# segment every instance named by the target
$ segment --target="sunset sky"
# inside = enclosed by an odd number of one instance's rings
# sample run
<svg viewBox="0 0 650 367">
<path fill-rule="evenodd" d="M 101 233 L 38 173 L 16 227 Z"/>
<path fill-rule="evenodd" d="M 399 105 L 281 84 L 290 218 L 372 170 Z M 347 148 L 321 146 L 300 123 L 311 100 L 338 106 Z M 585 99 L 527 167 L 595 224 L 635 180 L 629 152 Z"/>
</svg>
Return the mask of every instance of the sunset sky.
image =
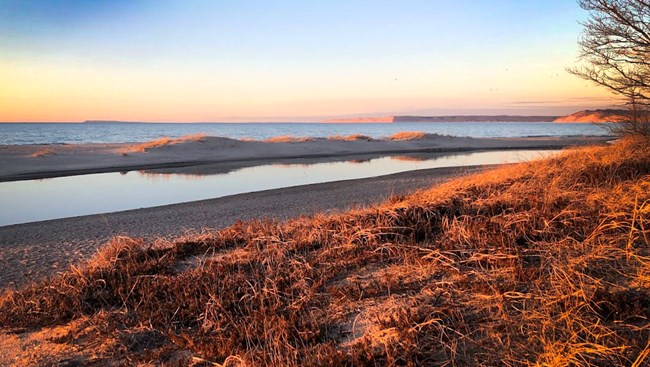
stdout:
<svg viewBox="0 0 650 367">
<path fill-rule="evenodd" d="M 139 121 L 316 121 L 337 117 L 403 114 L 428 115 L 463 114 L 519 114 L 552 115 L 570 113 L 585 108 L 606 107 L 615 103 L 606 91 L 568 74 L 564 68 L 575 65 L 578 54 L 577 42 L 586 13 L 572 0 L 475 0 L 441 1 L 431 0 L 371 1 L 336 0 L 322 1 L 198 1 L 112 0 L 108 1 L 36 0 L 0 0 L 0 121 L 82 121 L 88 119 Z"/>
</svg>

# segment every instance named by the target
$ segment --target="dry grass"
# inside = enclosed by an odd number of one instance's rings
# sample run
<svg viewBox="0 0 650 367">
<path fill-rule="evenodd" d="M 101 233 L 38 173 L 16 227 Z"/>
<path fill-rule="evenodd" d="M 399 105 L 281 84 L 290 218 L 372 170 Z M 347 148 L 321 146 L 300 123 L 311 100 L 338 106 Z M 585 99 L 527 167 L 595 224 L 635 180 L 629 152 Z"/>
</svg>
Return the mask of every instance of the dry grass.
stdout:
<svg viewBox="0 0 650 367">
<path fill-rule="evenodd" d="M 388 137 L 388 140 L 418 140 L 426 138 L 429 138 L 439 136 L 436 134 L 429 134 L 424 132 L 418 131 L 401 131 L 403 132 L 398 132 Z"/>
<path fill-rule="evenodd" d="M 273 137 L 263 140 L 264 142 L 277 143 L 285 143 L 304 142 L 308 142 L 315 141 L 315 139 L 314 138 L 306 137 L 298 137 L 286 135 L 282 136 L 279 136 Z"/>
<path fill-rule="evenodd" d="M 181 143 L 190 142 L 200 142 L 205 140 L 206 135 L 202 134 L 192 134 L 190 135 L 186 135 L 179 138 L 173 139 L 166 137 L 160 139 L 147 142 L 135 145 L 130 146 L 120 151 L 121 153 L 125 154 L 139 152 L 146 152 L 152 149 Z"/>
<path fill-rule="evenodd" d="M 45 281 L 0 296 L 0 325 L 4 328 L 44 328 L 87 319 L 93 327 L 93 340 L 112 339 L 112 345 L 94 360 L 80 363 L 133 365 L 155 360 L 159 363 L 270 366 L 324 365 L 395 366 L 535 365 L 542 366 L 648 366 L 650 318 L 650 146 L 630 140 L 608 147 L 585 148 L 546 160 L 509 166 L 458 180 L 378 207 L 337 215 L 298 219 L 284 223 L 264 221 L 241 223 L 217 232 L 183 239 L 164 245 L 150 245 L 144 240 L 117 238 L 91 261 Z M 67 342 L 85 346 L 81 332 L 73 328 Z"/>
<path fill-rule="evenodd" d="M 328 136 L 327 140 L 342 141 L 373 141 L 374 139 L 368 136 L 359 134 L 353 134 L 349 135 L 345 135 L 347 136 L 339 135 Z"/>
<path fill-rule="evenodd" d="M 46 149 L 41 149 L 36 151 L 31 154 L 30 155 L 31 158 L 39 158 L 54 155 L 56 154 L 53 150 L 45 148 Z"/>
</svg>

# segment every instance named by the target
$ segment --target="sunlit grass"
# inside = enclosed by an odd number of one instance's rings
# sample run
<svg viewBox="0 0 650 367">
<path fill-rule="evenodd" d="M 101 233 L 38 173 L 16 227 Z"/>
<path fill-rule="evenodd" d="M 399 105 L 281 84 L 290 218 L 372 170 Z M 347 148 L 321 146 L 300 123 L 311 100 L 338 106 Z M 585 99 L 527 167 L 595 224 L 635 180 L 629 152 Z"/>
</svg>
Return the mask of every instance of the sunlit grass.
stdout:
<svg viewBox="0 0 650 367">
<path fill-rule="evenodd" d="M 328 136 L 327 140 L 342 141 L 370 141 L 374 140 L 374 139 L 368 136 L 360 134 L 353 134 L 349 135 L 336 135 Z"/>
<path fill-rule="evenodd" d="M 282 136 L 277 136 L 273 137 L 263 140 L 264 142 L 275 143 L 283 143 L 304 142 L 308 142 L 315 141 L 315 139 L 310 137 L 299 137 L 293 136 L 286 135 Z"/>
<path fill-rule="evenodd" d="M 127 153 L 146 152 L 152 149 L 181 143 L 190 142 L 195 142 L 204 141 L 206 137 L 204 134 L 193 134 L 189 135 L 186 135 L 179 138 L 172 139 L 172 138 L 165 137 L 155 140 L 139 144 L 129 146 L 121 150 L 121 153 Z"/>
<path fill-rule="evenodd" d="M 36 151 L 31 154 L 30 155 L 31 158 L 39 158 L 53 155 L 57 154 L 51 149 L 44 148 L 46 149 L 40 149 Z"/>
<path fill-rule="evenodd" d="M 388 137 L 388 140 L 416 140 L 425 138 L 429 136 L 433 136 L 432 134 L 428 134 L 424 132 L 418 131 L 401 131 L 403 132 L 398 132 Z"/>
</svg>

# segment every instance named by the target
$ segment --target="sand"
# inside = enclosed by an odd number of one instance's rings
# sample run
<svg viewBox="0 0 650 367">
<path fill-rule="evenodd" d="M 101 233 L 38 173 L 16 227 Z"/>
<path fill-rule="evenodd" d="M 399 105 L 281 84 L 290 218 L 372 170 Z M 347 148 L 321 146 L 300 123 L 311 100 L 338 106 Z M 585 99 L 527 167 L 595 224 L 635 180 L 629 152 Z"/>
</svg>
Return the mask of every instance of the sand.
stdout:
<svg viewBox="0 0 650 367">
<path fill-rule="evenodd" d="M 333 213 L 353 208 L 359 208 L 385 201 L 393 195 L 405 195 L 419 189 L 426 188 L 459 175 L 475 172 L 485 167 L 475 166 L 419 170 L 371 178 L 315 184 L 236 195 L 214 199 L 104 214 L 61 219 L 0 227 L 0 263 L 4 264 L 0 277 L 0 288 L 19 286 L 31 280 L 65 270 L 69 265 L 90 257 L 113 236 L 125 235 L 137 237 L 175 237 L 206 229 L 220 229 L 236 222 L 259 218 L 284 220 L 289 218 L 317 213 Z"/>
<path fill-rule="evenodd" d="M 433 135 L 425 135 L 413 140 L 338 140 L 318 138 L 300 139 L 275 139 L 280 142 L 246 141 L 215 137 L 190 137 L 173 140 L 163 140 L 155 142 L 124 144 L 36 145 L 0 145 L 0 181 L 10 181 L 107 172 L 195 166 L 207 164 L 224 164 L 232 168 L 271 163 L 292 158 L 332 158 L 336 157 L 424 152 L 451 152 L 502 149 L 557 149 L 569 146 L 599 144 L 611 139 L 610 137 L 557 137 L 535 138 L 463 138 Z"/>
</svg>

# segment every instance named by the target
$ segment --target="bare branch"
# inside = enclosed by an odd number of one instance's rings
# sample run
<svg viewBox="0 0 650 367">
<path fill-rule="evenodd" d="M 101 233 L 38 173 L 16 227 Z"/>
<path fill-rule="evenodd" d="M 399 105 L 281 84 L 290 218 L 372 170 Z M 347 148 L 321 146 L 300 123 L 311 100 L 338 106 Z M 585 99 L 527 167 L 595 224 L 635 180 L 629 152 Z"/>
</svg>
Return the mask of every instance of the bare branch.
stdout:
<svg viewBox="0 0 650 367">
<path fill-rule="evenodd" d="M 579 5 L 590 13 L 589 19 L 583 24 L 584 30 L 579 41 L 581 66 L 567 69 L 570 73 L 604 87 L 616 94 L 625 97 L 630 108 L 630 121 L 625 124 L 627 132 L 649 136 L 650 98 L 650 0 L 578 0 Z"/>
</svg>

